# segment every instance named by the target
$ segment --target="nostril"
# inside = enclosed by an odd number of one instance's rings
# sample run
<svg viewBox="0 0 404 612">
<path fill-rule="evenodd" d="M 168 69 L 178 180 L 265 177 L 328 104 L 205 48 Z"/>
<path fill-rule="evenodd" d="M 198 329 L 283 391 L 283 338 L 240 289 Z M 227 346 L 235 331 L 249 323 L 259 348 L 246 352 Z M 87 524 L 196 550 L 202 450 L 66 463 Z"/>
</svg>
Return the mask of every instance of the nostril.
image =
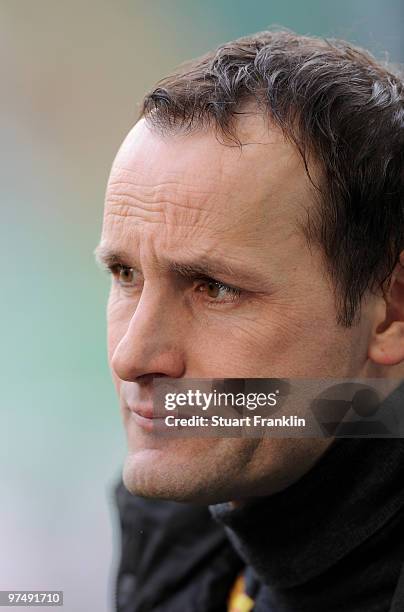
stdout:
<svg viewBox="0 0 404 612">
<path fill-rule="evenodd" d="M 156 373 L 150 373 L 142 375 L 136 378 L 136 383 L 140 384 L 141 385 L 147 385 L 152 383 L 154 379 L 154 378 L 167 377 L 168 377 L 168 375 L 163 373 L 158 372 Z"/>
</svg>

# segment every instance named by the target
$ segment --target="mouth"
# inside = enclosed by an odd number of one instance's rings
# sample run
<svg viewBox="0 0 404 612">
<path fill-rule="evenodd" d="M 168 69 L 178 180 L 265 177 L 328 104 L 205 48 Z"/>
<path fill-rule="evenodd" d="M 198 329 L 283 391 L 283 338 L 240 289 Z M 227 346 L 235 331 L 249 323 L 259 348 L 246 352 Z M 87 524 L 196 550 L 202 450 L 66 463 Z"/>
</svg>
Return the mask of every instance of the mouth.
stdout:
<svg viewBox="0 0 404 612">
<path fill-rule="evenodd" d="M 153 405 L 151 402 L 146 403 L 139 404 L 132 406 L 128 406 L 128 410 L 133 414 L 148 420 L 152 420 L 158 417 L 154 414 Z"/>
<path fill-rule="evenodd" d="M 127 409 L 130 414 L 131 420 L 133 420 L 137 426 L 148 432 L 157 432 L 158 426 L 164 422 L 164 419 L 161 415 L 155 414 L 152 403 L 144 403 L 140 404 L 132 405 L 127 405 Z"/>
</svg>

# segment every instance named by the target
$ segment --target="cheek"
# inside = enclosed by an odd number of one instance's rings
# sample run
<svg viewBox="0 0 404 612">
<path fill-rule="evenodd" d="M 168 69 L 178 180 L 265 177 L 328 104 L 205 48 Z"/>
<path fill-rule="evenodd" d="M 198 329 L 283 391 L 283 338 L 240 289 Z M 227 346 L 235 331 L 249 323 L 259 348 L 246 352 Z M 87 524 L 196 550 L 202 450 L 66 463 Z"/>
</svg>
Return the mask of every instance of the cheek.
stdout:
<svg viewBox="0 0 404 612">
<path fill-rule="evenodd" d="M 234 316 L 212 320 L 204 326 L 197 326 L 193 327 L 187 342 L 187 362 L 190 377 L 195 373 L 195 377 L 224 377 L 235 378 L 267 376 L 271 374 L 274 365 L 278 361 L 281 350 L 285 350 L 292 340 L 288 338 L 287 330 L 281 330 L 261 316 Z"/>
<path fill-rule="evenodd" d="M 341 360 L 339 348 L 346 347 L 347 339 L 343 330 L 336 330 L 329 317 L 318 317 L 314 324 L 313 308 L 309 314 L 301 305 L 286 304 L 281 308 L 277 305 L 269 305 L 250 316 L 232 317 L 231 323 L 220 326 L 208 326 L 204 335 L 198 335 L 199 342 L 192 345 L 188 354 L 195 356 L 204 367 L 208 367 L 212 376 L 237 377 L 293 377 L 322 375 L 329 371 L 340 372 L 344 364 Z M 317 325 L 320 318 L 321 324 Z"/>
</svg>

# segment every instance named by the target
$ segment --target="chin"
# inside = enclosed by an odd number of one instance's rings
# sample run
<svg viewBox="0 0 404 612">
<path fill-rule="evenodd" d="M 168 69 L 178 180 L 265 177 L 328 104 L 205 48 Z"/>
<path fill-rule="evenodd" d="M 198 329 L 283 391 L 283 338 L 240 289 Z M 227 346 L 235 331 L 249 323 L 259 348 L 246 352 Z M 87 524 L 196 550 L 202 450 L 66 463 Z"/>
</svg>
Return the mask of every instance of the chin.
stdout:
<svg viewBox="0 0 404 612">
<path fill-rule="evenodd" d="M 128 453 L 123 470 L 123 481 L 125 486 L 131 494 L 154 499 L 202 504 L 213 504 L 231 500 L 236 494 L 238 488 L 237 481 L 237 476 L 224 466 L 211 461 L 206 457 L 191 456 L 187 453 L 181 454 L 172 451 L 168 453 L 161 449 L 144 449 Z"/>
</svg>

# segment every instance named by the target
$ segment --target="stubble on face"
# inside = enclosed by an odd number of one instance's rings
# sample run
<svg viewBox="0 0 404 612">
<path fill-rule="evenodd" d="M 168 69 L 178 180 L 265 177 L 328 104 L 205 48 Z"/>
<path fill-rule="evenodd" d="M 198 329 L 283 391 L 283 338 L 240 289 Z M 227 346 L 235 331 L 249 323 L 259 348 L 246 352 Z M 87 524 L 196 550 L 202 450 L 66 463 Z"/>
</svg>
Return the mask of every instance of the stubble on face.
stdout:
<svg viewBox="0 0 404 612">
<path fill-rule="evenodd" d="M 329 440 L 205 438 L 165 439 L 139 427 L 130 410 L 131 406 L 150 400 L 154 375 L 191 378 L 340 377 L 359 375 L 366 355 L 364 328 L 344 329 L 337 325 L 333 290 L 327 277 L 321 253 L 316 248 L 309 249 L 300 227 L 314 199 L 312 187 L 298 153 L 277 128 L 269 126 L 258 113 L 240 118 L 241 149 L 220 144 L 213 133 L 159 136 L 142 119 L 129 134 L 114 163 L 108 185 L 101 248 L 121 253 L 139 272 L 139 286 L 131 292 L 113 281 L 108 308 L 109 358 L 128 439 L 128 455 L 124 471 L 125 484 L 132 492 L 147 496 L 212 503 L 241 497 L 268 494 L 289 485 L 311 467 L 328 446 Z M 221 304 L 195 288 L 195 282 L 176 273 L 174 264 L 189 265 L 198 262 L 207 269 L 221 268 L 219 281 L 242 290 L 239 298 Z"/>
</svg>

